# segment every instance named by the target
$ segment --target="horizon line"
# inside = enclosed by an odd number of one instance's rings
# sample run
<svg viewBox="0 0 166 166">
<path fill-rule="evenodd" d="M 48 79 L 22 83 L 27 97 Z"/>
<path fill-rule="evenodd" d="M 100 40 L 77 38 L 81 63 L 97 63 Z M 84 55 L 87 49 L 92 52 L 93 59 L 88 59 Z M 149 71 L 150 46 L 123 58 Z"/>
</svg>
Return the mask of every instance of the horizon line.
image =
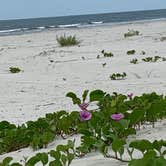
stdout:
<svg viewBox="0 0 166 166">
<path fill-rule="evenodd" d="M 164 10 L 166 10 L 166 8 L 162 8 L 158 9 L 154 9 L 142 10 L 141 9 L 135 10 L 124 11 L 116 12 L 111 12 L 97 13 L 82 14 L 76 14 L 66 15 L 52 16 L 47 16 L 35 17 L 31 17 L 27 18 L 29 17 L 25 18 L 27 17 L 23 18 L 19 18 L 5 19 L 0 19 L 0 21 L 10 21 L 21 20 L 36 19 L 52 18 L 68 17 L 75 16 L 91 15 L 106 14 L 114 14 L 123 13 L 134 12 L 149 11 Z"/>
</svg>

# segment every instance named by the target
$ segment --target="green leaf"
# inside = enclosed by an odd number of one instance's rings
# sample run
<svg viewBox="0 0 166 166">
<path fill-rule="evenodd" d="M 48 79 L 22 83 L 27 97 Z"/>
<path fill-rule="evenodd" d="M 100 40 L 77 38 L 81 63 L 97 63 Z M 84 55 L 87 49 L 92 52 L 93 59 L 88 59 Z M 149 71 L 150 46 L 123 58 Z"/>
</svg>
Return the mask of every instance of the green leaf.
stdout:
<svg viewBox="0 0 166 166">
<path fill-rule="evenodd" d="M 114 152 L 119 152 L 121 156 L 124 152 L 124 147 L 125 141 L 121 139 L 117 139 L 119 138 L 115 139 L 114 139 L 112 144 L 112 148 Z"/>
<path fill-rule="evenodd" d="M 129 166 L 144 166 L 144 161 L 143 161 L 140 159 L 133 159 L 135 160 L 131 160 L 128 165 Z M 150 166 L 150 165 L 149 164 L 149 166 Z"/>
<path fill-rule="evenodd" d="M 56 149 L 58 151 L 60 151 L 65 152 L 67 148 L 66 147 L 65 145 L 58 145 Z"/>
<path fill-rule="evenodd" d="M 53 160 L 55 161 L 51 161 L 49 164 L 49 166 L 63 166 L 61 162 L 58 160 Z"/>
<path fill-rule="evenodd" d="M 31 158 L 27 161 L 26 166 L 35 166 L 35 164 L 36 164 L 41 160 L 37 157 L 39 156 L 35 156 Z"/>
<path fill-rule="evenodd" d="M 130 124 L 131 126 L 136 124 L 140 122 L 143 118 L 145 113 L 145 111 L 141 109 L 142 110 L 137 109 L 133 110 L 133 111 L 130 115 Z"/>
<path fill-rule="evenodd" d="M 61 156 L 61 159 L 63 163 L 63 165 L 66 165 L 67 159 L 67 158 L 63 153 Z"/>
<path fill-rule="evenodd" d="M 23 166 L 19 163 L 12 163 L 11 166 Z"/>
<path fill-rule="evenodd" d="M 74 158 L 74 154 L 70 153 L 67 155 L 68 163 L 68 165 L 71 164 L 71 163 Z"/>
<path fill-rule="evenodd" d="M 157 141 L 156 139 L 153 143 L 153 147 L 160 152 L 163 145 L 163 140 Z"/>
<path fill-rule="evenodd" d="M 162 155 L 166 155 L 166 150 L 164 150 L 162 154 Z"/>
<path fill-rule="evenodd" d="M 93 101 L 101 101 L 99 100 L 103 99 L 103 97 L 104 97 L 106 93 L 100 90 L 95 90 L 91 92 L 90 95 L 90 99 L 91 103 Z"/>
<path fill-rule="evenodd" d="M 156 161 L 156 166 L 166 166 L 166 159 L 162 158 L 157 158 Z"/>
<path fill-rule="evenodd" d="M 88 136 L 92 136 L 92 133 L 87 129 L 80 129 L 79 128 L 78 133 L 81 134 Z"/>
<path fill-rule="evenodd" d="M 57 151 L 51 150 L 49 153 L 51 157 L 55 158 L 56 160 L 60 160 L 61 155 L 59 151 Z"/>
<path fill-rule="evenodd" d="M 67 93 L 66 97 L 68 97 L 72 99 L 74 105 L 75 104 L 81 104 L 81 100 L 76 96 L 77 95 L 72 92 L 68 92 L 70 93 Z"/>
<path fill-rule="evenodd" d="M 5 166 L 9 165 L 9 163 L 14 159 L 11 157 L 6 157 L 3 161 L 3 165 Z"/>
<path fill-rule="evenodd" d="M 43 165 L 46 165 L 48 162 L 48 154 L 46 153 L 38 153 L 37 156 L 39 158 Z"/>
<path fill-rule="evenodd" d="M 139 150 L 143 153 L 148 150 L 153 149 L 153 146 L 151 142 L 147 140 L 146 140 L 142 139 L 144 140 L 140 140 L 132 141 L 129 145 L 129 147 L 131 147 Z"/>
<path fill-rule="evenodd" d="M 82 98 L 83 98 L 83 102 L 86 100 L 89 90 L 85 90 L 83 93 Z"/>
<path fill-rule="evenodd" d="M 156 151 L 152 150 L 148 150 L 150 151 L 147 151 L 144 155 L 145 158 L 149 158 L 156 157 L 157 154 Z"/>
<path fill-rule="evenodd" d="M 68 140 L 67 148 L 72 149 L 74 148 L 74 142 L 76 141 Z"/>
</svg>

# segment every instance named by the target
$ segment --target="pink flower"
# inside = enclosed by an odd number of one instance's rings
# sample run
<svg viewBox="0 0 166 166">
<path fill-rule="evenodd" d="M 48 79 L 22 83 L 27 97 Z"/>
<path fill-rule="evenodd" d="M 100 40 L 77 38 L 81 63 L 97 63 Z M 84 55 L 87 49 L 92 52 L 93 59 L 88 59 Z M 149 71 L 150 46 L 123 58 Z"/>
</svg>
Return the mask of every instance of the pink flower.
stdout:
<svg viewBox="0 0 166 166">
<path fill-rule="evenodd" d="M 80 117 L 83 121 L 87 121 L 91 119 L 92 115 L 89 111 L 84 110 L 80 112 Z"/>
<path fill-rule="evenodd" d="M 113 120 L 118 121 L 119 121 L 124 118 L 124 114 L 120 113 L 118 114 L 112 114 L 111 117 Z"/>
<path fill-rule="evenodd" d="M 133 93 L 131 93 L 127 95 L 129 98 L 131 100 L 133 96 Z"/>
<path fill-rule="evenodd" d="M 84 102 L 80 104 L 79 107 L 80 107 L 82 111 L 87 111 L 87 107 L 89 106 L 89 103 L 86 103 Z"/>
</svg>

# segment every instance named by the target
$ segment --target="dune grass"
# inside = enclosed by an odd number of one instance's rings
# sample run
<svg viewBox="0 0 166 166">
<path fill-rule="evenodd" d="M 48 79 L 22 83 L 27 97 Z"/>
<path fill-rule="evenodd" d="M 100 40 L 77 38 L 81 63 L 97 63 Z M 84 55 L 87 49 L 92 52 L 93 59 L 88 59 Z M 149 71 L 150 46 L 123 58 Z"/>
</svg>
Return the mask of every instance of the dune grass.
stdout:
<svg viewBox="0 0 166 166">
<path fill-rule="evenodd" d="M 70 35 L 71 36 L 67 36 L 64 34 L 65 35 L 58 37 L 57 35 L 56 39 L 58 43 L 61 47 L 70 46 L 78 45 L 80 42 L 76 37 L 74 34 L 74 36 Z"/>
</svg>

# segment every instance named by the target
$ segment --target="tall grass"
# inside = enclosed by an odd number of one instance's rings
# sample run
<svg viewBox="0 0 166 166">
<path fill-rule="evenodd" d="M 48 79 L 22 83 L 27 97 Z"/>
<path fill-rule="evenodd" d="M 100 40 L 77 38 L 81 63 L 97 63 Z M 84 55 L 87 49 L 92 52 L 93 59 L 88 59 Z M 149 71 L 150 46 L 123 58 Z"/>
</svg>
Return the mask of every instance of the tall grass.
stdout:
<svg viewBox="0 0 166 166">
<path fill-rule="evenodd" d="M 58 43 L 61 47 L 70 46 L 78 45 L 80 43 L 79 39 L 78 41 L 75 35 L 73 36 L 69 35 L 71 36 L 67 36 L 64 34 L 65 35 L 58 37 L 58 35 L 56 39 Z"/>
</svg>

